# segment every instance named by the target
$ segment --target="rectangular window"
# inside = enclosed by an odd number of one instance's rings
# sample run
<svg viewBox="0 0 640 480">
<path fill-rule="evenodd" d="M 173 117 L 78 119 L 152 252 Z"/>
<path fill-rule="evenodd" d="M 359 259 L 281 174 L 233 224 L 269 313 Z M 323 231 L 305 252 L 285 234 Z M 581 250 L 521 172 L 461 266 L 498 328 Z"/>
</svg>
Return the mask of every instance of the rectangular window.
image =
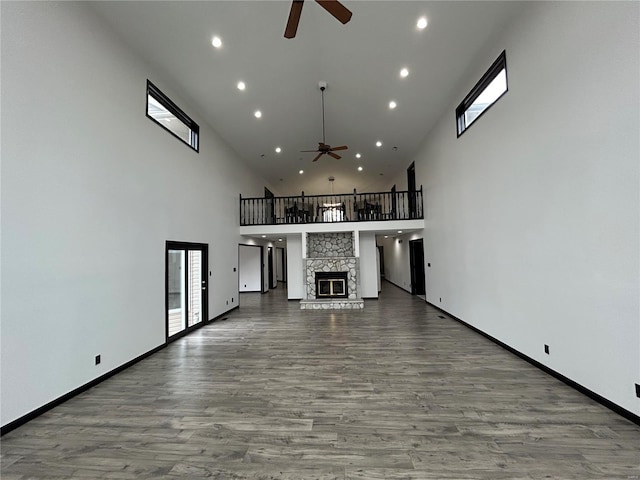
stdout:
<svg viewBox="0 0 640 480">
<path fill-rule="evenodd" d="M 457 129 L 457 133 L 458 137 L 478 118 L 496 102 L 508 89 L 507 81 L 506 58 L 506 53 L 504 50 L 497 59 L 456 109 Z"/>
<path fill-rule="evenodd" d="M 177 106 L 151 82 L 147 79 L 147 97 L 146 116 L 194 149 L 197 153 L 199 150 L 199 126 Z"/>
</svg>

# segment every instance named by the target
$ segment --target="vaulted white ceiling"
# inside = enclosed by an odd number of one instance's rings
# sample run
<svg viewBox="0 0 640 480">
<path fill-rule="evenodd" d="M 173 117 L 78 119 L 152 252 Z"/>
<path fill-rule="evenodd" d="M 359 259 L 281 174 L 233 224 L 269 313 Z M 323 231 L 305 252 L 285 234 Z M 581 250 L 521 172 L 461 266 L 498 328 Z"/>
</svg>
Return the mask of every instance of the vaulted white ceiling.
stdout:
<svg viewBox="0 0 640 480">
<path fill-rule="evenodd" d="M 287 40 L 283 36 L 291 1 L 185 1 L 91 2 L 92 6 L 136 52 L 162 73 L 163 79 L 150 78 L 161 90 L 166 81 L 188 101 L 242 158 L 273 185 L 276 194 L 316 194 L 329 192 L 328 176 L 335 176 L 334 192 L 387 190 L 392 177 L 406 169 L 422 140 L 450 103 L 457 100 L 461 86 L 470 84 L 464 77 L 482 46 L 523 7 L 521 2 L 449 1 L 430 2 L 408 1 L 342 1 L 354 13 L 350 22 L 343 26 L 315 2 L 308 0 L 304 5 L 296 38 Z M 325 156 L 313 164 L 314 154 L 298 151 L 315 149 L 322 138 L 321 94 L 317 82 L 326 80 L 326 141 L 333 146 L 347 144 L 349 149 L 341 152 L 341 161 Z M 417 19 L 425 15 L 429 24 L 423 31 L 416 28 Z M 211 46 L 212 36 L 219 36 L 224 44 L 218 50 Z M 247 84 L 243 92 L 235 87 L 240 79 Z M 451 111 L 451 132 L 455 135 L 455 116 Z M 409 68 L 409 76 L 401 78 L 400 69 Z M 255 119 L 254 110 L 261 110 L 263 118 Z M 391 99 L 398 103 L 395 109 L 388 108 Z M 381 148 L 375 146 L 377 139 L 383 143 Z"/>
</svg>

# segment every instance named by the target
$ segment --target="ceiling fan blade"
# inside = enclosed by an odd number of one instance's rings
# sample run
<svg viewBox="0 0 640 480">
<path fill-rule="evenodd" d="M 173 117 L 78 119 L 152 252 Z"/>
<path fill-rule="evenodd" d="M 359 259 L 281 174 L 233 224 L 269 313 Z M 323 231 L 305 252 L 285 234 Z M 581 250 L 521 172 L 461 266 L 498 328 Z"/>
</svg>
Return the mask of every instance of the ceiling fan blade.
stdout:
<svg viewBox="0 0 640 480">
<path fill-rule="evenodd" d="M 294 38 L 296 35 L 299 22 L 303 5 L 303 0 L 293 0 L 291 7 L 287 24 L 285 29 L 284 38 Z"/>
<path fill-rule="evenodd" d="M 344 150 L 348 149 L 348 146 L 344 145 L 343 146 L 333 147 L 329 149 L 332 151 L 340 150 Z"/>
<path fill-rule="evenodd" d="M 328 154 L 328 155 L 336 159 L 340 159 L 342 158 L 341 156 L 334 153 L 330 151 L 326 153 Z"/>
<path fill-rule="evenodd" d="M 315 162 L 325 153 L 323 152 L 319 153 L 312 161 L 313 162 Z"/>
<path fill-rule="evenodd" d="M 311 152 L 315 153 L 319 151 L 320 150 L 307 150 L 303 151 L 299 151 L 302 153 L 311 153 Z"/>
<path fill-rule="evenodd" d="M 316 2 L 322 6 L 326 10 L 343 24 L 346 24 L 351 18 L 352 12 L 342 5 L 339 1 L 335 0 L 316 0 Z"/>
</svg>

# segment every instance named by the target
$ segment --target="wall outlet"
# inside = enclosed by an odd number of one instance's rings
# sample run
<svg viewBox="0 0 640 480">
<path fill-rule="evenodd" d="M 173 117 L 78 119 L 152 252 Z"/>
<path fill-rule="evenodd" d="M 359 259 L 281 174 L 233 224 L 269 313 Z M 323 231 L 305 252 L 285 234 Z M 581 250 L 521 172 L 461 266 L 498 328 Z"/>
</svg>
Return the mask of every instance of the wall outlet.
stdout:
<svg viewBox="0 0 640 480">
<path fill-rule="evenodd" d="M 545 354 L 550 354 L 550 352 L 549 345 L 545 344 L 544 346 L 544 350 Z"/>
<path fill-rule="evenodd" d="M 101 362 L 101 355 L 96 355 L 95 358 L 95 365 L 99 365 Z"/>
</svg>

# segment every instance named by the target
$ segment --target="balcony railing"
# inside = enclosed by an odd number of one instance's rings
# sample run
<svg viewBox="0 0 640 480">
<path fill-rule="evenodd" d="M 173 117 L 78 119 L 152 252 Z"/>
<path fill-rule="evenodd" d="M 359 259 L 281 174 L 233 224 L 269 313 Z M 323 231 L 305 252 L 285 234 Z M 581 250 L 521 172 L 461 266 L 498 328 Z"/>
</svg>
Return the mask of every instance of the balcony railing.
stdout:
<svg viewBox="0 0 640 480">
<path fill-rule="evenodd" d="M 423 193 L 421 188 L 415 191 L 398 191 L 370 193 L 357 193 L 355 188 L 353 194 L 305 195 L 303 191 L 300 196 L 244 198 L 240 194 L 240 226 L 284 224 L 333 223 L 339 222 L 423 219 Z"/>
</svg>

